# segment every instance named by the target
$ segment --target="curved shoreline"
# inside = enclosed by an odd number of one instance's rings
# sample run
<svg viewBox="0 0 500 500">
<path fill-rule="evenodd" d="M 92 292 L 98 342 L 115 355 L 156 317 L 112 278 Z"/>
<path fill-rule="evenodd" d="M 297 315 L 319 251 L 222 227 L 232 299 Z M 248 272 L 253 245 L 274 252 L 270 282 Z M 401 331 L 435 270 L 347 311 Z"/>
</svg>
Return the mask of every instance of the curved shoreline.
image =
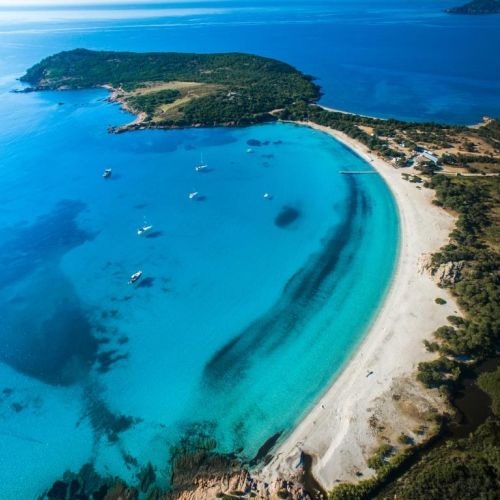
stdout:
<svg viewBox="0 0 500 500">
<path fill-rule="evenodd" d="M 328 134 L 352 150 L 376 169 L 388 186 L 396 202 L 400 223 L 400 240 L 398 262 L 384 302 L 362 341 L 345 366 L 316 404 L 273 454 L 274 458 L 259 474 L 268 481 L 296 475 L 302 452 L 313 457 L 312 474 L 327 491 L 340 482 L 353 481 L 373 475 L 374 471 L 366 466 L 366 460 L 380 444 L 380 437 L 369 422 L 374 415 L 392 437 L 412 430 L 407 427 L 416 424 L 414 417 L 401 414 L 399 407 L 408 399 L 410 405 L 425 409 L 444 408 L 446 404 L 435 391 L 425 389 L 415 381 L 415 372 L 419 362 L 431 359 L 433 355 L 426 351 L 422 340 L 430 339 L 433 331 L 447 322 L 446 317 L 459 311 L 449 292 L 439 288 L 425 269 L 427 257 L 445 244 L 454 225 L 454 218 L 443 210 L 432 204 L 433 192 L 402 179 L 400 172 L 386 162 L 370 154 L 366 147 L 342 133 L 313 123 L 294 122 L 298 125 L 310 127 Z M 439 296 L 447 298 L 447 305 L 436 305 L 434 299 Z"/>
</svg>

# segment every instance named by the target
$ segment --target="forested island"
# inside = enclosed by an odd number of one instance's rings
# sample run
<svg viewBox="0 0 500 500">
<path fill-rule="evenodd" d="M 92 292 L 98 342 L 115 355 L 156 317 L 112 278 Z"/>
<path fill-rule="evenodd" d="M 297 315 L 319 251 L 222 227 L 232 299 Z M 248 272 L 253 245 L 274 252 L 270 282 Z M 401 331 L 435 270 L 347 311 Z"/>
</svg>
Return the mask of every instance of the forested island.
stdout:
<svg viewBox="0 0 500 500">
<path fill-rule="evenodd" d="M 229 125 L 240 126 L 274 120 L 270 111 L 285 107 L 297 101 L 313 102 L 320 97 L 319 87 L 313 83 L 313 78 L 303 74 L 288 64 L 271 59 L 253 55 L 237 53 L 216 54 L 164 53 L 143 53 L 100 51 L 77 49 L 59 53 L 46 58 L 29 69 L 20 80 L 33 86 L 30 90 L 56 90 L 107 87 L 113 89 L 113 99 L 124 104 L 127 109 L 140 116 L 138 120 L 124 129 L 132 129 L 141 127 L 162 128 Z"/>
<path fill-rule="evenodd" d="M 447 13 L 453 14 L 476 15 L 493 14 L 500 13 L 500 0 L 473 0 L 463 5 L 458 7 L 454 7 L 446 10 Z"/>
</svg>

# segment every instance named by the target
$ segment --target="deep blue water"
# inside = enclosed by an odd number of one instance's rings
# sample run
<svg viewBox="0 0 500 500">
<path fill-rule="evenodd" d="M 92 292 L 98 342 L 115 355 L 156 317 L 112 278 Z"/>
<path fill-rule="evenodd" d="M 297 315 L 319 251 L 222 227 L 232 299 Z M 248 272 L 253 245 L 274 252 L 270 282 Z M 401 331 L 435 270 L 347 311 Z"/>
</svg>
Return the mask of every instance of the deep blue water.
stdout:
<svg viewBox="0 0 500 500">
<path fill-rule="evenodd" d="M 78 46 L 95 49 L 193 51 L 203 52 L 226 51 L 245 51 L 282 59 L 317 77 L 325 94 L 322 101 L 327 106 L 368 115 L 469 124 L 479 122 L 484 115 L 500 117 L 500 56 L 496 48 L 500 41 L 500 16 L 451 16 L 442 10 L 457 3 L 453 0 L 422 0 L 410 2 L 405 0 L 270 1 L 230 1 L 172 3 L 167 5 L 155 4 L 149 8 L 132 6 L 108 14 L 105 6 L 83 11 L 75 9 L 61 13 L 56 8 L 38 14 L 22 13 L 24 23 L 0 23 L 0 66 L 4 74 L 20 74 L 26 66 L 53 52 Z M 12 12 L 3 12 L 3 18 L 15 16 Z M 42 22 L 49 17 L 60 21 Z"/>
<path fill-rule="evenodd" d="M 498 66 L 490 47 L 498 18 L 463 18 L 441 15 L 434 2 L 419 2 L 417 8 L 395 1 L 376 4 L 359 2 L 275 4 L 260 2 L 209 2 L 140 9 L 130 6 L 117 12 L 106 9 L 26 12 L 3 11 L 0 21 L 0 174 L 2 179 L 0 257 L 3 278 L 0 287 L 0 445 L 0 497 L 31 499 L 66 469 L 76 470 L 90 460 L 100 472 L 114 473 L 132 481 L 141 465 L 152 460 L 164 485 L 168 477 L 168 449 L 181 437 L 201 429 L 215 438 L 221 451 L 236 451 L 250 459 L 272 434 L 289 431 L 342 367 L 362 337 L 381 302 L 393 272 L 398 246 L 398 223 L 394 200 L 378 175 L 344 176 L 338 170 L 371 168 L 332 138 L 305 128 L 280 124 L 233 130 L 144 131 L 110 136 L 106 126 L 125 123 L 132 118 L 107 102 L 102 90 L 12 94 L 23 69 L 55 51 L 77 47 L 138 50 L 248 51 L 283 59 L 318 77 L 325 92 L 323 104 L 368 114 L 469 123 L 498 112 Z M 212 171 L 201 175 L 193 170 L 202 152 Z M 135 231 L 145 222 L 155 225 L 148 237 L 139 237 Z M 136 286 L 127 284 L 130 274 L 140 269 L 145 273 Z M 113 178 L 103 181 L 101 172 L 112 165 Z M 188 200 L 189 191 L 200 191 L 198 200 Z M 250 140 L 262 143 L 246 152 Z"/>
</svg>

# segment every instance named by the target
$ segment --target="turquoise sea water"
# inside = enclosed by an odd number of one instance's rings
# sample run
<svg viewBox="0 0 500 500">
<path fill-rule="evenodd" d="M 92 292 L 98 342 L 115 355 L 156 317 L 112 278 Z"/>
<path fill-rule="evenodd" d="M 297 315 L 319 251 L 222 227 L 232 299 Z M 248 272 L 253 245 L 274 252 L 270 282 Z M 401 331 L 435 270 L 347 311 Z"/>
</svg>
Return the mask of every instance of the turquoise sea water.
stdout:
<svg viewBox="0 0 500 500">
<path fill-rule="evenodd" d="M 75 47 L 141 50 L 244 50 L 284 59 L 318 76 L 326 92 L 323 103 L 367 113 L 468 122 L 498 108 L 498 85 L 493 64 L 474 73 L 469 65 L 437 67 L 431 61 L 456 59 L 454 47 L 432 48 L 431 42 L 444 27 L 457 44 L 474 25 L 477 32 L 469 42 L 481 47 L 496 21 L 451 20 L 421 6 L 412 10 L 395 1 L 374 8 L 362 3 L 301 3 L 285 9 L 282 3 L 206 2 L 141 9 L 78 11 L 52 12 L 59 22 L 26 13 L 24 18 L 0 21 L 0 173 L 2 184 L 0 203 L 1 324 L 0 331 L 0 497 L 33 498 L 67 469 L 76 470 L 91 461 L 99 472 L 117 474 L 132 482 L 141 466 L 152 460 L 164 485 L 168 482 L 168 451 L 181 437 L 203 431 L 214 437 L 221 451 L 237 451 L 242 458 L 251 459 L 265 441 L 278 432 L 288 432 L 324 390 L 358 344 L 381 303 L 395 265 L 398 243 L 398 223 L 394 200 L 378 175 L 342 176 L 338 170 L 370 170 L 370 166 L 330 137 L 306 128 L 282 124 L 236 129 L 146 131 L 110 136 L 106 127 L 128 122 L 133 118 L 105 101 L 107 94 L 102 90 L 12 94 L 24 69 L 46 55 Z M 427 33 L 420 57 L 429 69 L 428 73 L 404 66 L 419 55 L 408 53 L 413 35 Z M 396 39 L 401 39 L 399 64 L 394 54 L 367 74 L 367 67 Z M 204 174 L 193 170 L 202 155 L 211 168 Z M 146 238 L 135 232 L 145 221 L 155 226 Z M 131 274 L 140 269 L 145 275 L 136 285 L 126 284 Z M 393 78 L 394 67 L 406 68 L 406 76 Z M 112 166 L 112 179 L 101 179 L 102 170 Z M 200 191 L 198 200 L 187 199 L 190 191 Z M 467 105 L 449 106 L 461 98 Z"/>
<path fill-rule="evenodd" d="M 379 303 L 396 259 L 397 219 L 391 195 L 378 175 L 348 176 L 338 170 L 371 168 L 367 164 L 327 136 L 302 127 L 280 124 L 233 130 L 148 131 L 118 135 L 107 134 L 105 124 L 129 121 L 130 117 L 104 101 L 104 90 L 22 95 L 9 94 L 20 130 L 4 142 L 2 217 L 5 236 L 0 246 L 0 257 L 4 274 L 0 294 L 4 314 L 1 375 L 3 385 L 1 439 L 9 453 L 1 456 L 2 489 L 22 493 L 28 486 L 20 477 L 30 478 L 28 491 L 34 494 L 63 471 L 93 460 L 98 468 L 132 480 L 138 469 L 129 457 L 143 464 L 150 460 L 164 470 L 170 446 L 196 425 L 215 437 L 222 451 L 240 450 L 241 456 L 252 458 L 264 442 L 276 432 L 287 431 L 318 395 L 354 347 Z M 148 237 L 138 237 L 136 230 L 145 220 L 155 226 Z M 202 151 L 211 171 L 199 174 L 194 169 Z M 127 284 L 130 275 L 140 268 L 145 274 L 136 286 Z M 112 179 L 104 180 L 100 173 L 108 164 L 114 168 Z M 199 199 L 188 200 L 189 191 L 199 190 Z M 261 143 L 248 153 L 248 141 Z M 272 193 L 273 200 L 263 199 L 264 192 Z"/>
</svg>

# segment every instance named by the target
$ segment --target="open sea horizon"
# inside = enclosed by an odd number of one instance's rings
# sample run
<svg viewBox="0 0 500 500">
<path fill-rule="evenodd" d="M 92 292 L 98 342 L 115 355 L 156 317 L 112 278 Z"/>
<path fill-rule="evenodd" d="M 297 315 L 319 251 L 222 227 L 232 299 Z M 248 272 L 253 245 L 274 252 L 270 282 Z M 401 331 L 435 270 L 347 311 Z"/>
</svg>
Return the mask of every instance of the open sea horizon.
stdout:
<svg viewBox="0 0 500 500">
<path fill-rule="evenodd" d="M 182 439 L 211 438 L 219 450 L 250 461 L 266 441 L 279 434 L 283 439 L 323 393 L 361 342 L 383 301 L 396 266 L 399 241 L 398 210 L 389 189 L 378 175 L 341 175 L 341 170 L 371 170 L 371 166 L 343 145 L 323 133 L 291 124 L 269 124 L 237 129 L 146 130 L 116 135 L 107 133 L 108 126 L 128 123 L 134 117 L 107 101 L 108 92 L 99 90 L 29 93 L 12 93 L 25 69 L 50 54 L 79 47 L 104 50 L 217 52 L 244 51 L 283 60 L 318 78 L 323 105 L 374 116 L 459 123 L 477 123 L 484 114 L 499 116 L 500 65 L 490 64 L 497 55 L 482 50 L 498 26 L 497 18 L 447 16 L 440 11 L 452 3 L 424 1 L 410 8 L 406 2 L 393 0 L 381 2 L 183 2 L 145 6 L 0 10 L 0 173 L 2 178 L 0 260 L 4 276 L 0 288 L 0 444 L 0 498 L 36 498 L 67 470 L 77 471 L 88 462 L 101 474 L 117 475 L 134 484 L 141 468 L 151 461 L 161 486 L 168 486 L 172 451 Z M 210 168 L 202 174 L 194 170 L 202 155 Z M 142 280 L 129 285 L 130 274 L 142 270 Z M 144 223 L 154 226 L 144 237 L 136 233 Z M 111 179 L 102 179 L 103 169 L 113 168 Z M 187 195 L 195 190 L 200 194 L 191 201 Z"/>
</svg>

